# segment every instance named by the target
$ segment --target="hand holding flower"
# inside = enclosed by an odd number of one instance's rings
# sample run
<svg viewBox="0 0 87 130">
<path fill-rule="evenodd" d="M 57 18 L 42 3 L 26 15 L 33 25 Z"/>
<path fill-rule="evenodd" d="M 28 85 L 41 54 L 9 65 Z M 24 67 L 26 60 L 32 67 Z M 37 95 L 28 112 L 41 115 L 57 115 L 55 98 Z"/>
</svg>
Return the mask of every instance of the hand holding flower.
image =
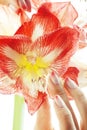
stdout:
<svg viewBox="0 0 87 130">
<path fill-rule="evenodd" d="M 67 129 L 74 130 L 86 130 L 87 128 L 87 113 L 86 115 L 87 111 L 87 99 L 84 94 L 77 85 L 74 81 L 69 78 L 65 81 L 66 83 L 66 88 L 69 92 L 73 98 L 73 99 L 75 102 L 77 107 L 80 114 L 80 125 L 76 117 L 76 115 L 73 111 L 72 107 L 65 92 L 60 83 L 58 80 L 60 79 L 55 75 L 56 76 L 52 77 L 51 78 L 49 81 L 49 90 L 52 87 L 53 88 L 51 92 L 50 90 L 50 95 L 51 93 L 54 97 L 54 107 L 57 117 L 59 121 L 60 126 L 60 130 L 69 130 Z M 57 82 L 54 81 L 56 80 Z M 56 94 L 55 92 L 56 90 Z"/>
</svg>

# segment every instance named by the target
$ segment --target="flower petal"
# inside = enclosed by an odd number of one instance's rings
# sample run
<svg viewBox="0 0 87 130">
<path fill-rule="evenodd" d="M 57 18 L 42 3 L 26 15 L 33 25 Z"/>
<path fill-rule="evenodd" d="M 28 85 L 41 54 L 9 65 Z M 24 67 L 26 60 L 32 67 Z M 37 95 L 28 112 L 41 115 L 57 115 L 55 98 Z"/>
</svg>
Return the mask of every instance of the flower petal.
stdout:
<svg viewBox="0 0 87 130">
<path fill-rule="evenodd" d="M 29 17 L 25 11 L 23 9 L 19 8 L 16 10 L 17 15 L 21 16 L 20 17 L 20 20 L 21 24 L 21 26 L 24 22 L 29 21 Z M 18 28 L 17 27 L 17 29 L 18 29 Z M 16 29 L 16 31 L 17 31 L 17 30 Z"/>
<path fill-rule="evenodd" d="M 74 67 L 69 67 L 62 77 L 65 79 L 69 77 L 70 78 L 76 82 L 78 85 L 78 78 L 77 80 L 79 72 L 78 68 Z"/>
<path fill-rule="evenodd" d="M 36 7 L 36 9 L 41 6 L 44 2 L 48 2 L 50 0 L 32 0 L 32 6 L 33 4 L 35 9 Z"/>
<path fill-rule="evenodd" d="M 13 35 L 19 27 L 21 25 L 20 16 L 16 14 L 16 12 L 9 7 L 4 5 L 0 5 L 0 34 L 3 35 Z"/>
<path fill-rule="evenodd" d="M 70 58 L 75 52 L 78 46 L 78 42 L 77 42 L 79 37 L 79 33 L 75 29 L 67 27 L 63 27 L 65 28 L 61 28 L 52 33 L 39 38 L 39 40 L 38 38 L 35 44 L 36 49 L 37 48 L 39 47 L 39 50 L 44 58 L 44 60 L 51 63 L 51 69 L 58 71 L 58 75 L 62 75 L 65 72 L 68 65 L 68 63 L 70 59 Z"/>
<path fill-rule="evenodd" d="M 0 93 L 5 94 L 12 94 L 16 92 L 17 92 L 17 87 L 16 89 L 15 83 L 16 81 L 9 78 L 11 77 L 8 77 L 0 68 Z"/>
<path fill-rule="evenodd" d="M 35 90 L 33 83 L 31 84 L 30 85 L 29 79 L 27 79 L 27 76 L 26 74 L 26 77 L 24 77 L 25 78 L 28 80 L 29 81 L 24 82 L 23 80 L 25 80 L 23 78 L 23 76 L 19 76 L 21 77 L 17 78 L 16 87 L 19 88 L 19 91 L 23 96 L 27 105 L 29 113 L 32 114 L 33 114 L 39 109 L 40 105 L 44 102 L 45 98 L 47 95 L 45 92 L 42 92 L 38 91 L 38 93 L 36 97 L 35 97 L 30 94 L 30 90 L 29 87 L 33 87 L 33 90 Z"/>
<path fill-rule="evenodd" d="M 87 46 L 87 33 L 85 28 L 83 26 L 82 28 L 76 25 L 74 25 L 74 29 L 75 28 L 78 30 L 79 34 L 79 48 L 81 49 Z"/>
<path fill-rule="evenodd" d="M 35 98 L 32 97 L 28 95 L 30 94 L 24 94 L 25 100 L 25 101 L 27 104 L 29 113 L 32 114 L 34 114 L 39 108 L 44 101 L 46 96 L 46 94 L 44 93 L 39 92 L 38 95 L 38 96 L 39 97 Z"/>
<path fill-rule="evenodd" d="M 66 82 L 68 77 L 71 79 L 78 85 L 78 76 L 79 72 L 78 68 L 74 67 L 69 67 L 62 77 L 65 81 L 64 82 L 64 88 L 69 98 L 69 99 L 73 99 L 72 98 L 70 94 L 68 90 L 67 92 L 67 90 L 66 87 L 67 89 L 66 84 L 67 86 Z"/>
<path fill-rule="evenodd" d="M 30 48 L 32 43 L 31 43 L 30 39 L 26 36 L 22 35 L 15 35 L 13 36 L 0 36 L 0 48 L 2 47 L 9 46 L 10 47 L 19 53 L 25 54 L 29 49 Z M 1 52 L 4 51 L 0 49 L 0 53 Z"/>
<path fill-rule="evenodd" d="M 16 33 L 17 34 L 23 34 L 29 36 L 29 39 L 30 37 L 32 41 L 35 41 L 36 39 L 44 34 L 48 33 L 55 30 L 56 29 L 60 27 L 60 24 L 57 18 L 56 19 L 56 15 L 55 17 L 51 12 L 50 13 L 48 9 L 43 6 L 41 6 L 36 14 L 34 14 L 29 22 L 25 22 L 18 30 Z"/>
<path fill-rule="evenodd" d="M 71 3 L 72 2 L 55 2 L 51 3 L 53 2 L 47 2 L 49 3 L 45 3 L 44 6 L 45 6 L 59 19 L 62 26 L 68 26 L 72 25 L 76 18 L 77 18 L 78 14 L 77 12 Z"/>
<path fill-rule="evenodd" d="M 16 85 L 17 88 L 20 88 L 20 93 L 22 93 L 22 95 L 23 95 L 28 108 L 28 110 L 30 114 L 34 114 L 39 108 L 42 103 L 44 102 L 45 98 L 47 95 L 46 93 L 38 92 L 38 95 L 36 97 L 32 97 L 30 94 L 29 89 L 29 84 L 30 86 L 29 82 L 26 86 L 26 83 L 25 85 L 22 78 L 20 76 L 17 80 Z"/>
<path fill-rule="evenodd" d="M 21 58 L 20 55 L 20 54 L 24 54 L 28 51 L 30 46 L 29 45 L 30 41 L 28 37 L 20 35 L 19 36 L 17 35 L 13 36 L 6 36 L 8 37 L 2 36 L 0 38 L 0 68 L 12 78 L 17 78 L 20 72 L 20 67 L 19 69 L 15 61 L 19 56 L 19 60 Z"/>
</svg>

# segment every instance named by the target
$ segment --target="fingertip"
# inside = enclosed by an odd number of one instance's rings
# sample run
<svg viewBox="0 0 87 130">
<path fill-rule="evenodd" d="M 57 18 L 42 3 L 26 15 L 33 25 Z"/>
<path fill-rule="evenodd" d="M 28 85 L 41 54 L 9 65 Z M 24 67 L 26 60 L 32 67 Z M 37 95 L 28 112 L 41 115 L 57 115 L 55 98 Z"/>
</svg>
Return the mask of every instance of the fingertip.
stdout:
<svg viewBox="0 0 87 130">
<path fill-rule="evenodd" d="M 54 72 L 52 72 L 50 76 L 50 78 L 53 84 L 57 85 L 61 84 L 59 82 L 59 79 L 56 73 Z"/>
<path fill-rule="evenodd" d="M 71 89 L 77 88 L 77 84 L 71 79 L 69 77 L 65 80 L 66 88 Z"/>
<path fill-rule="evenodd" d="M 60 81 L 58 80 L 60 80 L 55 72 L 52 72 L 49 77 L 48 80 L 48 85 L 47 90 L 50 97 L 53 98 L 57 95 L 58 95 L 60 83 L 59 84 Z"/>
<path fill-rule="evenodd" d="M 72 79 L 68 78 L 67 77 L 66 84 L 66 88 L 67 90 L 74 99 L 74 100 L 79 101 L 79 99 L 83 99 L 82 100 L 86 97 L 85 96 L 84 94 L 78 86 Z"/>
<path fill-rule="evenodd" d="M 63 102 L 60 96 L 58 95 L 56 95 L 54 99 L 54 101 L 59 108 L 63 108 Z"/>
</svg>

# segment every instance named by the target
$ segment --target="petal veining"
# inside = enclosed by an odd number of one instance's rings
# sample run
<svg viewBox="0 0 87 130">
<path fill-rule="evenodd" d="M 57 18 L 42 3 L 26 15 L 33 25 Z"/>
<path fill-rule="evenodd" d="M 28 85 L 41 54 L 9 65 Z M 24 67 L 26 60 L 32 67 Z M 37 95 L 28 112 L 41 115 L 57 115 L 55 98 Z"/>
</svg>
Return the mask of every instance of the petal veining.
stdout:
<svg viewBox="0 0 87 130">
<path fill-rule="evenodd" d="M 30 37 L 32 41 L 34 41 L 39 37 L 50 32 L 51 32 L 60 27 L 60 23 L 56 16 L 53 15 L 46 7 L 42 6 L 38 9 L 38 12 L 32 16 L 31 20 L 27 22 L 26 22 L 17 30 L 16 34 L 23 34 L 29 36 L 29 39 Z"/>
<path fill-rule="evenodd" d="M 38 23 L 36 27 L 35 25 L 35 28 L 32 34 L 32 37 L 31 38 L 33 42 L 39 37 L 42 36 L 44 31 L 42 26 L 39 24 Z"/>
<path fill-rule="evenodd" d="M 15 85 L 16 81 L 11 79 L 10 80 L 10 76 L 9 78 L 0 68 L 0 93 L 5 94 L 11 94 L 17 92 L 17 89 Z"/>
<path fill-rule="evenodd" d="M 43 53 L 41 53 L 42 57 L 44 57 L 45 60 L 51 61 L 52 65 L 51 63 L 51 66 L 53 70 L 56 69 L 58 71 L 59 75 L 62 75 L 68 66 L 68 62 L 69 62 L 71 56 L 74 54 L 78 47 L 78 43 L 79 35 L 78 31 L 72 28 L 66 27 L 62 28 L 61 28 L 51 33 L 39 38 L 35 43 L 35 47 L 37 48 L 37 46 L 41 46 L 40 47 L 39 51 Z M 45 49 L 48 48 L 48 50 Z"/>
<path fill-rule="evenodd" d="M 49 9 L 59 20 L 62 26 L 72 26 L 75 20 L 78 16 L 78 14 L 74 7 L 71 3 L 72 2 L 49 2 L 42 4 Z"/>
</svg>

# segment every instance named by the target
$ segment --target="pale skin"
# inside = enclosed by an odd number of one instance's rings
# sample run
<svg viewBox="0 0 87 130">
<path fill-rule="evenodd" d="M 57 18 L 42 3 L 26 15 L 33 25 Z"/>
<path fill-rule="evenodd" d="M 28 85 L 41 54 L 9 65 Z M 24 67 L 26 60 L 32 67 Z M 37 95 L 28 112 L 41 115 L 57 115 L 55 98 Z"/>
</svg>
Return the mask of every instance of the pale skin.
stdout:
<svg viewBox="0 0 87 130">
<path fill-rule="evenodd" d="M 62 86 L 61 88 L 61 83 L 60 83 L 58 78 L 55 74 L 54 76 L 50 76 L 49 81 L 48 92 L 49 90 L 50 95 L 53 99 L 54 107 L 57 118 L 59 122 L 60 126 L 57 126 L 61 129 L 59 130 L 87 130 L 87 99 L 84 94 L 81 90 L 76 84 L 74 81 L 69 78 L 68 79 L 66 83 L 67 84 L 67 88 L 66 88 L 70 93 L 73 98 L 74 102 L 75 100 L 76 106 L 77 107 L 80 114 L 81 120 L 80 124 L 79 124 L 75 114 L 72 109 L 71 104 L 70 106 L 70 102 L 67 95 L 66 94 L 63 88 Z M 50 106 L 48 100 L 45 100 L 45 101 L 41 107 L 38 111 L 37 116 L 35 128 L 34 130 L 54 130 L 53 126 L 51 125 L 52 123 L 51 124 L 50 111 Z"/>
<path fill-rule="evenodd" d="M 8 6 L 12 6 L 17 9 L 22 8 L 20 9 L 26 10 L 30 12 L 31 10 L 31 5 L 30 0 L 0 0 L 0 4 L 2 4 Z"/>
</svg>

